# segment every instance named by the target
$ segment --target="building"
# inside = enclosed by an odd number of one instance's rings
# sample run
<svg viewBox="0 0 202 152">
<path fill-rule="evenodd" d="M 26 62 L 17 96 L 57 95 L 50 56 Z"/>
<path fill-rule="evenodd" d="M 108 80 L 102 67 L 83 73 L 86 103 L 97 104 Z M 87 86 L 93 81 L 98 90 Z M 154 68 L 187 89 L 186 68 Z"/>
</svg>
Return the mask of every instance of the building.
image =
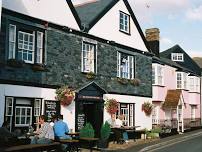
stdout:
<svg viewBox="0 0 202 152">
<path fill-rule="evenodd" d="M 119 17 L 113 18 L 117 24 L 116 31 L 111 32 L 107 30 L 106 34 L 113 35 L 113 32 L 122 33 L 126 40 L 122 42 L 109 37 L 103 37 L 88 32 L 83 30 L 82 17 L 78 15 L 71 2 L 63 0 L 50 2 L 49 0 L 37 1 L 11 0 L 13 1 L 4 0 L 2 14 L 2 31 L 0 35 L 1 52 L 0 87 L 1 108 L 0 112 L 0 124 L 5 120 L 11 121 L 11 130 L 19 129 L 25 130 L 31 125 L 35 124 L 39 115 L 44 114 L 50 117 L 53 113 L 62 113 L 70 128 L 74 130 L 79 130 L 86 122 L 90 122 L 96 130 L 97 135 L 103 122 L 111 116 L 104 110 L 104 101 L 109 98 L 113 98 L 120 102 L 120 112 L 125 115 L 125 124 L 128 126 L 142 126 L 137 129 L 152 128 L 152 116 L 146 116 L 142 109 L 142 104 L 147 101 L 152 102 L 152 81 L 151 77 L 152 69 L 152 55 L 147 48 L 147 43 L 136 19 L 127 1 L 126 0 L 107 3 L 107 0 L 100 0 L 104 4 L 96 18 L 96 22 L 92 28 L 99 30 L 97 26 L 99 22 L 112 12 Z M 74 102 L 67 107 L 61 106 L 55 98 L 55 89 L 65 84 L 75 89 L 76 95 Z M 127 43 L 130 39 L 134 39 L 133 34 L 135 32 L 137 44 Z M 141 80 L 138 86 L 130 83 L 135 79 Z M 93 79 L 86 78 L 89 73 L 93 73 L 94 77 Z M 59 11 L 51 11 L 57 7 Z M 127 20 L 123 23 L 123 16 Z"/>
<path fill-rule="evenodd" d="M 0 0 L 0 30 L 1 28 L 1 17 L 2 5 L 2 0 Z"/>
<path fill-rule="evenodd" d="M 153 118 L 152 125 L 162 125 L 166 123 L 170 125 L 171 127 L 183 132 L 185 129 L 189 129 L 192 127 L 197 127 L 201 125 L 200 122 L 201 115 L 200 114 L 201 105 L 200 98 L 200 68 L 179 45 L 175 45 L 175 46 L 163 52 L 159 53 L 159 33 L 160 33 L 158 29 L 148 29 L 146 32 L 146 37 L 149 42 L 149 44 L 154 51 L 155 56 L 153 59 L 152 70 L 153 92 L 153 99 L 154 108 L 152 116 Z"/>
</svg>

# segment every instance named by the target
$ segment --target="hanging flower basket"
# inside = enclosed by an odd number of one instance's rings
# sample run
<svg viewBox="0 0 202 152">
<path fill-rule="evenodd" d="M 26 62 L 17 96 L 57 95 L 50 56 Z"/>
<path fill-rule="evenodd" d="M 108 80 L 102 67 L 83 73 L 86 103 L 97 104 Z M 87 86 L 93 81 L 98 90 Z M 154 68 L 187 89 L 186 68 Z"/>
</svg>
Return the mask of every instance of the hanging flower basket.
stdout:
<svg viewBox="0 0 202 152">
<path fill-rule="evenodd" d="M 128 83 L 128 79 L 124 78 L 122 78 L 118 77 L 117 80 L 120 84 L 126 85 Z"/>
<path fill-rule="evenodd" d="M 67 86 L 64 86 L 56 90 L 56 99 L 60 101 L 61 105 L 66 106 L 70 105 L 74 99 L 75 95 L 75 92 Z"/>
<path fill-rule="evenodd" d="M 153 105 L 149 102 L 144 102 L 144 104 L 142 104 L 142 111 L 144 111 L 146 115 L 146 116 L 150 116 L 153 108 Z"/>
<path fill-rule="evenodd" d="M 107 99 L 105 103 L 105 107 L 108 113 L 112 115 L 113 114 L 114 114 L 118 111 L 119 103 L 114 99 Z"/>
<path fill-rule="evenodd" d="M 135 86 L 139 86 L 141 82 L 140 79 L 136 78 L 135 78 L 131 80 L 130 79 L 130 83 Z"/>
<path fill-rule="evenodd" d="M 95 77 L 95 73 L 94 72 L 90 72 L 86 74 L 86 78 L 89 79 L 94 79 Z"/>
</svg>

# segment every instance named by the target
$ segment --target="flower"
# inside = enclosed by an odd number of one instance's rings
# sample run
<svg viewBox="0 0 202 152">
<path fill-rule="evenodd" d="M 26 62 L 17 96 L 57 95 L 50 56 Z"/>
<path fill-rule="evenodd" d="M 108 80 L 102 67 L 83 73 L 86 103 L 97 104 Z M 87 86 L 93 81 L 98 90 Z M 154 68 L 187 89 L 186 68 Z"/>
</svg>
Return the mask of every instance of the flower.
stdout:
<svg viewBox="0 0 202 152">
<path fill-rule="evenodd" d="M 94 79 L 95 77 L 95 73 L 91 71 L 92 72 L 87 73 L 86 76 L 87 79 Z"/>
<path fill-rule="evenodd" d="M 130 79 L 130 83 L 135 86 L 139 86 L 141 82 L 140 79 L 136 78 L 135 78 L 131 80 Z"/>
<path fill-rule="evenodd" d="M 61 103 L 61 105 L 66 106 L 70 105 L 72 102 L 75 96 L 75 92 L 67 86 L 63 86 L 63 87 L 56 89 L 56 99 L 60 101 Z"/>
<path fill-rule="evenodd" d="M 150 116 L 153 108 L 153 105 L 149 102 L 144 102 L 144 104 L 142 104 L 142 111 L 144 111 L 146 115 L 146 116 Z"/>
<path fill-rule="evenodd" d="M 108 113 L 110 114 L 114 114 L 118 111 L 119 103 L 114 99 L 107 99 L 105 103 L 105 107 Z"/>
</svg>

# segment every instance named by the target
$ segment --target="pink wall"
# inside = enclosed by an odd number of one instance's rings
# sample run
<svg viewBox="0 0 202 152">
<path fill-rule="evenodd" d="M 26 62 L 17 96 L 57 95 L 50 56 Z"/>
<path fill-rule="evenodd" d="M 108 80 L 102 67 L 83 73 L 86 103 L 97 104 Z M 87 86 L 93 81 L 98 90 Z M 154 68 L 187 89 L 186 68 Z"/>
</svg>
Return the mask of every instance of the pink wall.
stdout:
<svg viewBox="0 0 202 152">
<path fill-rule="evenodd" d="M 198 104 L 196 105 L 200 104 L 200 94 L 199 93 L 195 93 L 191 92 L 190 94 L 189 92 L 189 104 Z"/>
<path fill-rule="evenodd" d="M 184 114 L 183 115 L 184 119 L 189 118 L 191 118 L 191 106 L 189 104 L 185 104 L 184 109 Z"/>
</svg>

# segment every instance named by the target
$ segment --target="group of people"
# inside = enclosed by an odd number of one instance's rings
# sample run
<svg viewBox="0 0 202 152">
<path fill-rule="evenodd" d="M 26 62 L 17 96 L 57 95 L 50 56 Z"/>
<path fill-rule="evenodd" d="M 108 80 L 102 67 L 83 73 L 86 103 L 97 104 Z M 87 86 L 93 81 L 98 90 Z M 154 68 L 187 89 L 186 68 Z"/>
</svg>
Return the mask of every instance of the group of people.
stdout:
<svg viewBox="0 0 202 152">
<path fill-rule="evenodd" d="M 128 137 L 128 133 L 125 131 L 118 130 L 118 128 L 124 127 L 124 115 L 122 114 L 117 117 L 119 118 L 116 118 L 116 114 L 112 114 L 110 120 L 109 118 L 108 122 L 110 125 L 112 129 L 112 130 L 115 134 L 116 141 L 122 143 L 122 142 L 126 142 L 127 143 L 129 138 Z M 123 140 L 123 141 L 121 140 L 122 138 Z"/>
<path fill-rule="evenodd" d="M 39 124 L 41 127 L 34 133 L 36 134 L 35 136 L 31 138 L 31 144 L 45 144 L 50 143 L 54 140 L 65 139 L 69 139 L 72 138 L 68 135 L 67 134 L 69 131 L 68 124 L 63 121 L 63 117 L 62 115 L 56 116 L 52 116 L 52 122 L 50 123 L 46 121 L 46 116 L 42 115 L 39 118 Z"/>
</svg>

